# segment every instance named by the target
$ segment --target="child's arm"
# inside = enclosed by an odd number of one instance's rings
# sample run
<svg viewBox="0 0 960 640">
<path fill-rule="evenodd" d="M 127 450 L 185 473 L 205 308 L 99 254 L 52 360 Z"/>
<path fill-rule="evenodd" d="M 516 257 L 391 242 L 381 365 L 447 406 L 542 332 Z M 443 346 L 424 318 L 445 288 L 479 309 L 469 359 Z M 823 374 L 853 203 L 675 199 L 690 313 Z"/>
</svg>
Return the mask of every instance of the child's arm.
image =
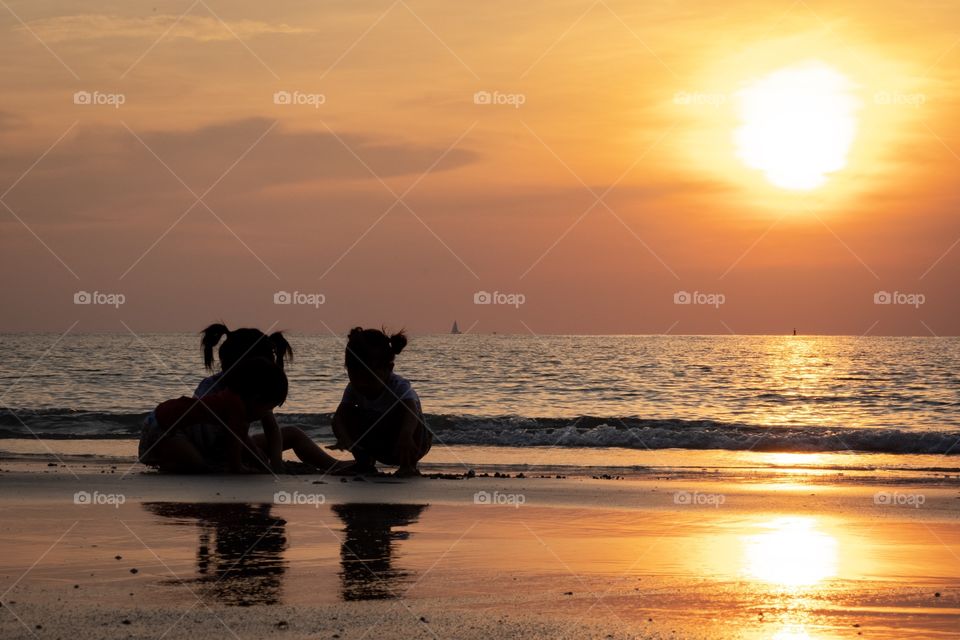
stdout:
<svg viewBox="0 0 960 640">
<path fill-rule="evenodd" d="M 328 448 L 335 450 L 344 450 L 348 451 L 352 449 L 354 443 L 350 434 L 350 430 L 343 415 L 345 404 L 341 403 L 333 416 L 331 425 L 333 433 L 336 438 L 336 444 Z"/>
<path fill-rule="evenodd" d="M 420 423 L 420 412 L 414 399 L 403 400 L 403 416 L 398 434 L 395 454 L 399 461 L 398 475 L 413 475 L 418 473 L 417 468 L 420 452 L 414 439 L 415 432 Z"/>
<path fill-rule="evenodd" d="M 272 412 L 271 412 L 261 421 L 266 441 L 266 445 L 269 464 L 273 471 L 278 473 L 283 470 L 282 455 L 283 446 L 280 428 Z"/>
<path fill-rule="evenodd" d="M 227 445 L 227 457 L 228 471 L 232 473 L 263 473 L 263 468 L 252 468 L 243 462 L 243 451 L 249 451 L 257 458 L 258 448 L 249 435 L 249 424 L 244 417 L 239 420 L 233 419 L 226 422 L 228 430 L 232 433 Z"/>
<path fill-rule="evenodd" d="M 352 384 L 348 383 L 345 388 L 340 403 L 337 408 L 331 421 L 331 425 L 333 433 L 336 438 L 336 443 L 329 448 L 336 450 L 345 450 L 350 451 L 354 444 L 353 439 L 350 434 L 350 426 L 345 416 L 350 407 L 356 405 Z"/>
</svg>

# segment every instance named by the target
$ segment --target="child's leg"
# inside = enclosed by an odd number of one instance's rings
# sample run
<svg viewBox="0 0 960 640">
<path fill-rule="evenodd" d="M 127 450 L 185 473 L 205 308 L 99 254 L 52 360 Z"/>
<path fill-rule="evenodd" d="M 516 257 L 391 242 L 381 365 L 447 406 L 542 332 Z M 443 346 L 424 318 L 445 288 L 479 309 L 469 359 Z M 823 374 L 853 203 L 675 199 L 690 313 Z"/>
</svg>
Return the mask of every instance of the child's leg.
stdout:
<svg viewBox="0 0 960 640">
<path fill-rule="evenodd" d="M 364 440 L 370 440 L 368 433 L 370 426 L 361 413 L 352 407 L 341 405 L 337 410 L 332 424 L 334 433 L 340 445 L 351 452 L 356 462 L 354 471 L 361 473 L 376 470 L 375 459 L 364 445 Z"/>
<path fill-rule="evenodd" d="M 323 451 L 307 434 L 297 427 L 288 426 L 280 429 L 281 440 L 283 450 L 293 450 L 299 459 L 303 462 L 317 467 L 323 470 L 333 469 L 340 461 Z M 266 446 L 266 438 L 264 434 L 257 434 L 252 437 L 253 443 L 262 448 Z"/>
<path fill-rule="evenodd" d="M 152 452 L 156 457 L 160 471 L 168 473 L 193 474 L 210 473 L 212 470 L 196 447 L 186 439 L 174 437 L 161 440 L 155 444 Z"/>
<path fill-rule="evenodd" d="M 421 421 L 414 436 L 418 451 L 417 458 L 417 464 L 432 448 L 433 435 L 432 433 L 423 421 Z"/>
<path fill-rule="evenodd" d="M 417 425 L 412 435 L 414 450 L 409 454 L 413 457 L 403 459 L 394 459 L 394 455 L 392 451 L 389 458 L 378 456 L 378 460 L 387 464 L 399 466 L 396 475 L 400 476 L 411 476 L 420 475 L 418 466 L 421 459 L 428 453 L 432 446 L 432 434 L 427 427 L 423 420 L 419 420 Z"/>
</svg>

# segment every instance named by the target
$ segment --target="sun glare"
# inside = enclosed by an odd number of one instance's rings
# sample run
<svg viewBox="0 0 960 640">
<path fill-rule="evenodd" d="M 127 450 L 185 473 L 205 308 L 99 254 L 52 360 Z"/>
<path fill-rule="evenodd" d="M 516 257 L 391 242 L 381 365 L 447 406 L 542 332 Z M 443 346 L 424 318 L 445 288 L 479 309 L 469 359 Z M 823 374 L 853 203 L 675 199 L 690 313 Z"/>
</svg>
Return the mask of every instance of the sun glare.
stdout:
<svg viewBox="0 0 960 640">
<path fill-rule="evenodd" d="M 801 587 L 813 585 L 836 574 L 837 554 L 837 542 L 833 537 L 819 530 L 815 519 L 803 517 L 783 517 L 763 524 L 766 531 L 745 539 L 745 569 L 747 574 L 756 579 L 785 587 Z"/>
<path fill-rule="evenodd" d="M 802 626 L 796 625 L 792 626 L 788 626 L 780 630 L 773 636 L 772 640 L 810 640 L 810 636 Z"/>
<path fill-rule="evenodd" d="M 735 132 L 737 155 L 748 167 L 761 171 L 771 184 L 788 190 L 811 190 L 823 185 L 830 174 L 844 168 L 857 128 L 856 112 L 860 101 L 852 94 L 853 84 L 835 68 L 820 62 L 809 62 L 775 71 L 757 80 L 737 93 L 741 125 Z"/>
</svg>

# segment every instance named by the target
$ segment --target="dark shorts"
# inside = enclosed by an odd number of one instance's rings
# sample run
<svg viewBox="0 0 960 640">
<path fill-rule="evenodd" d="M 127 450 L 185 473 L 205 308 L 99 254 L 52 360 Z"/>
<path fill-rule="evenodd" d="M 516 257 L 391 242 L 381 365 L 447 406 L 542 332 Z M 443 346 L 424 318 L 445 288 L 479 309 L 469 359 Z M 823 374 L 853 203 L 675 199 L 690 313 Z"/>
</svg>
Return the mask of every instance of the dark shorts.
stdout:
<svg viewBox="0 0 960 640">
<path fill-rule="evenodd" d="M 157 443 L 161 440 L 183 440 L 189 443 L 198 451 L 205 462 L 212 467 L 222 466 L 225 462 L 225 454 L 230 436 L 221 425 L 199 424 L 181 428 L 177 427 L 164 434 L 151 412 L 147 417 L 141 429 L 141 436 L 138 449 L 138 458 L 141 463 L 151 466 L 158 466 L 166 461 L 161 460 L 157 454 Z"/>
<path fill-rule="evenodd" d="M 351 405 L 341 405 L 337 411 L 344 423 L 354 444 L 353 453 L 369 457 L 378 462 L 388 465 L 398 465 L 399 461 L 393 456 L 402 423 L 409 411 L 406 405 L 399 403 L 386 414 L 366 411 Z M 426 426 L 422 416 L 418 416 L 419 423 L 413 435 L 418 451 L 417 460 L 421 459 L 432 447 L 432 434 Z"/>
</svg>

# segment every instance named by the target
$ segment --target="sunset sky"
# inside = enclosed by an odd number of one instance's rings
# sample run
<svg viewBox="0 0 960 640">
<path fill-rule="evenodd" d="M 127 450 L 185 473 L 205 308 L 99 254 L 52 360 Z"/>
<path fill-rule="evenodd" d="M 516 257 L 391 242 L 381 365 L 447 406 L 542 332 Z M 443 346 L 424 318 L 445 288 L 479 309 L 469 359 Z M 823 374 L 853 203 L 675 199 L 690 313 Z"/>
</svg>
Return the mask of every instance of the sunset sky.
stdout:
<svg viewBox="0 0 960 640">
<path fill-rule="evenodd" d="M 0 240 L 4 331 L 194 331 L 213 321 L 318 333 L 380 323 L 418 333 L 448 331 L 454 319 L 473 332 L 535 333 L 829 333 L 861 335 L 958 335 L 960 252 L 960 9 L 956 2 L 529 2 L 450 3 L 431 0 L 88 2 L 57 0 L 0 0 Z M 76 292 L 123 295 L 123 305 L 74 304 Z M 323 295 L 323 305 L 273 303 L 280 291 Z M 473 303 L 480 291 L 520 294 L 521 305 Z M 675 304 L 678 293 L 701 294 L 692 304 Z M 893 304 L 875 304 L 880 292 L 890 292 Z"/>
</svg>

